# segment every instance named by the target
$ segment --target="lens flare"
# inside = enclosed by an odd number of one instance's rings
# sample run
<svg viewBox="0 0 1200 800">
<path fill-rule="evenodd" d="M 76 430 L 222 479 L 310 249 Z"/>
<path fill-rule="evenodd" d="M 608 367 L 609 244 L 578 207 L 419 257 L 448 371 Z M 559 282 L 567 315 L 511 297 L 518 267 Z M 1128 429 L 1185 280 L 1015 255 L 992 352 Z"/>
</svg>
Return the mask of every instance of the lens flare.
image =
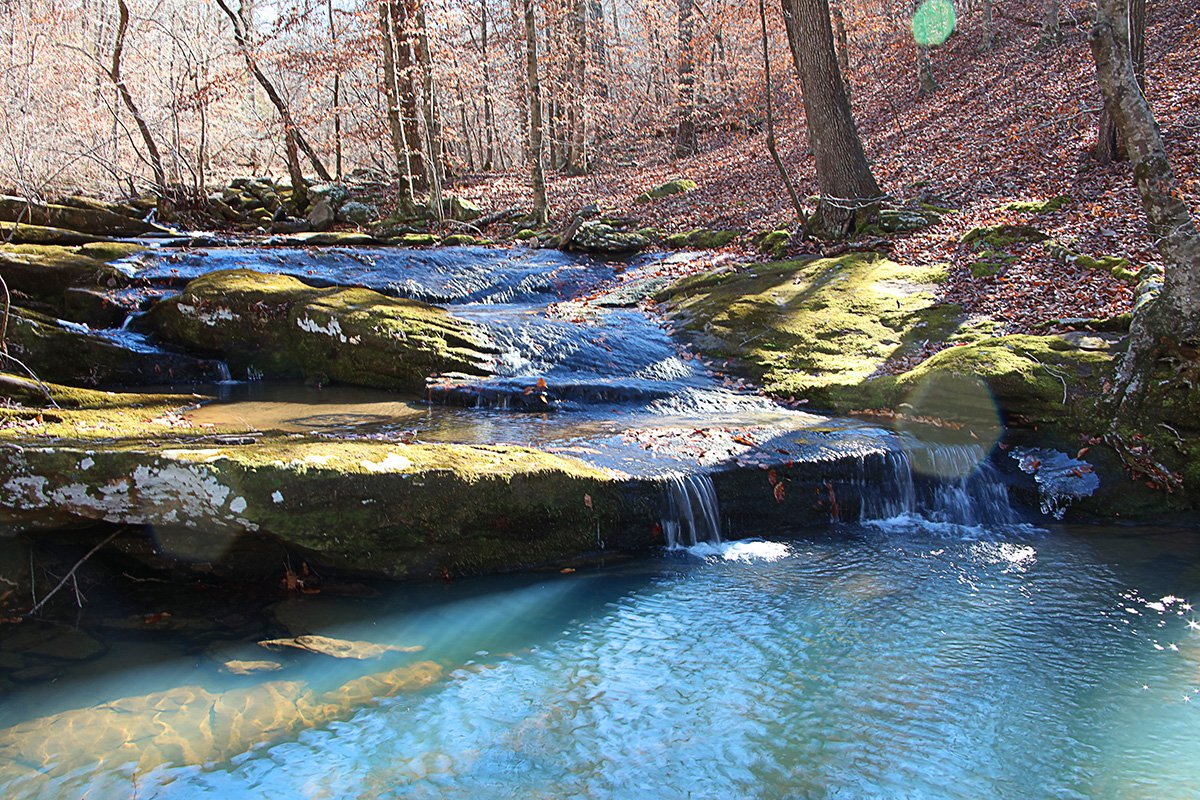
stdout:
<svg viewBox="0 0 1200 800">
<path fill-rule="evenodd" d="M 979 462 L 987 458 L 1002 435 L 1003 428 L 998 410 L 989 388 L 982 380 L 974 376 L 934 373 L 921 382 L 907 398 L 908 413 L 898 421 L 900 429 L 927 446 L 912 454 L 913 469 L 941 478 L 959 478 L 973 472 Z M 976 453 L 974 460 L 934 459 L 921 455 L 934 452 L 937 446 L 969 446 L 963 451 Z"/>
<path fill-rule="evenodd" d="M 950 0 L 925 0 L 913 15 L 911 26 L 915 40 L 921 47 L 934 47 L 943 44 L 956 29 L 956 16 L 953 4 Z"/>
</svg>

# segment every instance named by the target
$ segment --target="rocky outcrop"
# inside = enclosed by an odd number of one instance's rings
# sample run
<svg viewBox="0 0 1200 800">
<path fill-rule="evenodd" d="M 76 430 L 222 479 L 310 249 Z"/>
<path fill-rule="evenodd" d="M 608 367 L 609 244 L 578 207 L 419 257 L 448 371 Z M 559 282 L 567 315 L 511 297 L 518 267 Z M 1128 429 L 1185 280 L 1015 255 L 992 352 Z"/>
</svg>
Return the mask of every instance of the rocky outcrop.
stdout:
<svg viewBox="0 0 1200 800">
<path fill-rule="evenodd" d="M 489 374 L 495 350 L 481 331 L 433 306 L 411 300 L 393 298 L 362 288 L 315 288 L 288 276 L 236 270 L 211 273 L 190 283 L 181 295 L 158 304 L 150 313 L 150 322 L 166 341 L 225 358 L 237 375 L 252 371 L 265 377 L 304 378 L 320 383 L 334 381 L 392 389 L 423 390 L 429 375 L 444 373 Z"/>
<path fill-rule="evenodd" d="M 19 197 L 0 195 L 0 220 L 8 222 L 20 222 L 42 227 L 64 229 L 97 236 L 128 237 L 166 231 L 158 226 L 121 212 L 120 206 L 101 204 L 97 201 L 86 207 L 31 202 Z"/>
<path fill-rule="evenodd" d="M 106 290 L 127 285 L 129 280 L 123 272 L 107 263 L 111 259 L 131 255 L 143 249 L 135 245 L 97 244 L 78 247 L 66 247 L 39 245 L 0 245 L 0 273 L 11 292 L 20 299 L 30 299 L 60 310 L 64 308 L 65 292 L 70 289 Z"/>
<path fill-rule="evenodd" d="M 129 349 L 92 332 L 86 325 L 66 322 L 25 310 L 13 308 L 7 331 L 8 351 L 43 380 L 83 386 L 136 386 L 181 383 L 211 383 L 222 379 L 224 367 L 220 362 L 158 349 Z"/>
<path fill-rule="evenodd" d="M 658 492 L 652 484 L 643 484 L 641 501 L 619 476 L 561 456 L 510 446 L 427 445 L 368 442 L 295 441 L 284 438 L 257 441 L 253 446 L 94 444 L 63 445 L 24 438 L 20 447 L 0 442 L 0 520 L 29 529 L 53 528 L 74 520 L 100 520 L 178 529 L 182 535 L 218 542 L 249 531 L 276 536 L 317 563 L 397 578 L 496 572 L 564 560 L 601 548 L 652 544 L 649 521 L 656 519 Z M 628 522 L 636 517 L 648 522 L 635 530 Z"/>
</svg>

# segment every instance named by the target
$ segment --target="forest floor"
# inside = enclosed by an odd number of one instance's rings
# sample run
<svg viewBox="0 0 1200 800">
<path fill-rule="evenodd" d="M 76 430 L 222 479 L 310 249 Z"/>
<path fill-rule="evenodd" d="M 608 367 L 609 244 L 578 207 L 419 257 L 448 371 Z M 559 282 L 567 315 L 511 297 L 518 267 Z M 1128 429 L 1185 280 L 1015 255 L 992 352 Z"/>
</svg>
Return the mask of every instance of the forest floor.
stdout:
<svg viewBox="0 0 1200 800">
<path fill-rule="evenodd" d="M 918 97 L 913 45 L 901 40 L 852 60 L 853 105 L 865 148 L 880 184 L 899 201 L 923 200 L 956 210 L 933 227 L 894 238 L 893 254 L 901 263 L 950 265 L 940 301 L 961 304 L 967 313 L 1001 321 L 1001 333 L 1033 332 L 1054 319 L 1111 317 L 1131 310 L 1134 280 L 1056 260 L 1048 244 L 1058 242 L 1085 256 L 1126 258 L 1133 272 L 1157 260 L 1127 162 L 1101 166 L 1092 158 L 1101 101 L 1087 39 L 1089 17 L 1080 9 L 1076 23 L 1064 21 L 1061 45 L 1038 49 L 1037 4 L 1018 0 L 1001 8 L 993 47 L 985 49 L 981 19 L 971 15 L 960 21 L 960 30 L 931 55 L 940 89 L 931 97 Z M 711 126 L 703 135 L 698 156 L 672 161 L 668 134 L 639 146 L 610 142 L 593 173 L 582 177 L 550 175 L 548 190 L 551 207 L 560 221 L 587 203 L 598 202 L 606 213 L 634 217 L 639 224 L 676 232 L 701 227 L 742 229 L 750 233 L 788 226 L 791 210 L 783 184 L 767 153 L 762 120 L 739 125 Z M 1193 54 L 1200 48 L 1200 8 L 1185 0 L 1147 4 L 1147 89 L 1183 192 L 1194 209 L 1200 210 L 1200 68 Z M 1008 263 L 991 276 L 970 268 L 980 257 L 958 241 L 969 228 L 1005 223 L 1033 224 L 1049 236 L 1051 241 L 1006 247 Z M 780 150 L 802 195 L 815 194 L 814 169 L 797 94 L 776 98 Z M 458 179 L 454 190 L 491 210 L 528 204 L 525 173 Z M 696 180 L 698 189 L 638 206 L 632 200 L 640 193 L 676 176 Z M 1044 200 L 1058 196 L 1072 198 L 1061 210 L 1035 214 L 1005 209 L 1013 201 Z M 777 74 L 791 74 L 791 63 L 778 63 Z M 748 236 L 732 246 L 750 249 Z"/>
</svg>

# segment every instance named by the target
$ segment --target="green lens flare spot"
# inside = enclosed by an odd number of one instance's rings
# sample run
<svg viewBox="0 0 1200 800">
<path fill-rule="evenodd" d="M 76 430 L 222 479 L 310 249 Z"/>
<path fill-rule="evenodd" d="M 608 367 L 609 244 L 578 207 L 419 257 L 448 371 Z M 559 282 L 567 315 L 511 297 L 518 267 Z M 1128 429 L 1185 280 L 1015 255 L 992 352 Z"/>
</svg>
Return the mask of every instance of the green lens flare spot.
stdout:
<svg viewBox="0 0 1200 800">
<path fill-rule="evenodd" d="M 925 47 L 932 47 L 942 45 L 954 31 L 956 24 L 955 10 L 951 0 L 925 0 L 914 14 L 911 25 L 914 37 L 918 45 Z"/>
</svg>

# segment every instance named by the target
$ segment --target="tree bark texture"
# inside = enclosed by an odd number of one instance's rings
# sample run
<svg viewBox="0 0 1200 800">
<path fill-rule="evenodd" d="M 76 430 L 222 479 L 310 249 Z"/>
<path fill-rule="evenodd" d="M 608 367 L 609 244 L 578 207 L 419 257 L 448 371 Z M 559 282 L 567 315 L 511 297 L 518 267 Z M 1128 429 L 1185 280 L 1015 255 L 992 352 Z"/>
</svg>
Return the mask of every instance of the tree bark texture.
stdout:
<svg viewBox="0 0 1200 800">
<path fill-rule="evenodd" d="M 153 174 L 156 188 L 164 199 L 167 191 L 165 174 L 160 154 L 147 123 L 138 108 L 122 77 L 121 66 L 125 38 L 129 23 L 129 10 L 125 0 L 118 0 L 119 19 L 109 75 L 121 98 L 123 103 L 133 117 L 140 133 L 147 151 L 147 158 Z"/>
<path fill-rule="evenodd" d="M 549 214 L 543 166 L 543 129 L 541 92 L 538 73 L 536 9 L 533 0 L 522 0 L 523 6 L 526 64 L 526 78 L 528 103 L 527 144 L 527 161 L 530 172 L 533 201 L 532 221 L 539 226 L 548 223 Z"/>
<path fill-rule="evenodd" d="M 699 152 L 696 113 L 694 55 L 693 48 L 694 28 L 694 0 L 678 0 L 678 46 L 679 50 L 677 114 L 678 118 L 674 152 L 675 158 L 685 158 Z"/>
<path fill-rule="evenodd" d="M 1161 292 L 1135 312 L 1130 334 L 1129 347 L 1117 373 L 1121 406 L 1136 406 L 1145 388 L 1146 377 L 1159 359 L 1168 356 L 1196 362 L 1200 340 L 1200 233 L 1177 186 L 1154 115 L 1141 91 L 1135 66 L 1135 50 L 1126 0 L 1098 0 L 1096 22 L 1089 36 L 1101 91 L 1133 164 L 1134 177 L 1151 233 L 1164 265 Z"/>
<path fill-rule="evenodd" d="M 1132 60 L 1134 74 L 1141 89 L 1145 89 L 1144 64 L 1145 36 L 1145 0 L 1125 0 L 1127 7 L 1122 24 L 1126 26 L 1126 40 L 1129 44 L 1129 54 Z M 1106 101 L 1101 111 L 1095 157 L 1102 164 L 1125 160 L 1128 156 L 1113 114 Z"/>
<path fill-rule="evenodd" d="M 855 126 L 836 56 L 827 0 L 781 0 L 791 51 L 801 86 L 809 138 L 815 159 L 816 175 L 823 202 L 850 212 L 870 201 L 877 200 L 882 193 L 868 165 L 863 147 Z"/>
</svg>

